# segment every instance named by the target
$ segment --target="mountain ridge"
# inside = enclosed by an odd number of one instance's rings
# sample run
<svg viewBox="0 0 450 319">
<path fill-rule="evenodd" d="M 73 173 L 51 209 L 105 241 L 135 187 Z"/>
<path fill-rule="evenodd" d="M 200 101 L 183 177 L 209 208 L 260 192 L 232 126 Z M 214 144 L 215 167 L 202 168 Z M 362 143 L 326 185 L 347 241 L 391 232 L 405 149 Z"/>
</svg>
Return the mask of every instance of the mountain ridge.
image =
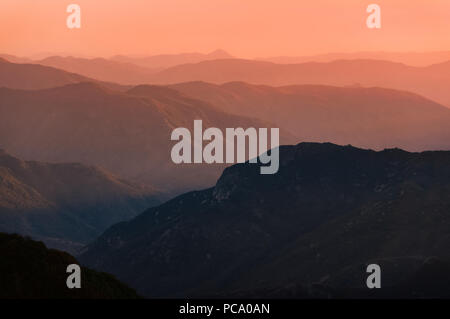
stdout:
<svg viewBox="0 0 450 319">
<path fill-rule="evenodd" d="M 144 57 L 131 57 L 120 55 L 111 57 L 111 60 L 116 61 L 132 63 L 142 67 L 159 68 L 165 68 L 172 67 L 179 64 L 200 62 L 206 60 L 211 60 L 223 58 L 232 58 L 234 57 L 224 50 L 219 49 L 206 54 L 199 53 L 195 52 L 189 53 L 172 54 L 168 54 L 152 55 Z"/>
<path fill-rule="evenodd" d="M 50 88 L 83 82 L 94 82 L 116 90 L 122 90 L 124 86 L 114 83 L 100 81 L 83 76 L 76 73 L 67 72 L 60 69 L 35 63 L 13 63 L 1 58 L 0 59 L 0 87 L 4 87 L 14 89 L 37 90 Z"/>
<path fill-rule="evenodd" d="M 360 147 L 379 150 L 388 147 L 398 147 L 413 151 L 432 149 L 450 150 L 450 109 L 411 92 L 375 87 L 340 87 L 320 85 L 295 85 L 275 87 L 264 85 L 254 85 L 243 82 L 230 82 L 222 84 L 215 84 L 197 81 L 175 84 L 170 86 L 186 95 L 190 95 L 209 102 L 224 111 L 243 116 L 253 116 L 264 120 L 268 120 L 292 133 L 298 141 L 331 142 L 342 145 L 350 144 Z"/>
<path fill-rule="evenodd" d="M 159 203 L 159 194 L 156 190 L 131 184 L 126 181 L 119 179 L 104 169 L 75 163 L 63 163 L 53 164 L 34 161 L 24 161 L 12 156 L 2 149 L 0 155 L 0 230 L 4 232 L 16 232 L 44 240 L 47 244 L 70 250 L 93 239 L 111 224 L 134 217 L 145 207 Z"/>
<path fill-rule="evenodd" d="M 182 82 L 201 81 L 219 84 L 232 81 L 240 81 L 249 83 L 276 86 L 310 84 L 316 84 L 338 86 L 358 85 L 363 86 L 376 86 L 410 91 L 422 95 L 446 106 L 450 107 L 450 96 L 447 84 L 450 80 L 447 70 L 427 67 L 414 67 L 403 64 L 380 60 L 342 60 L 323 63 L 315 62 L 296 64 L 277 64 L 269 62 L 239 59 L 226 59 L 222 60 L 205 61 L 194 64 L 185 64 L 166 69 L 155 74 L 153 84 L 173 84 Z M 445 63 L 440 63 L 440 67 L 448 65 Z"/>
</svg>

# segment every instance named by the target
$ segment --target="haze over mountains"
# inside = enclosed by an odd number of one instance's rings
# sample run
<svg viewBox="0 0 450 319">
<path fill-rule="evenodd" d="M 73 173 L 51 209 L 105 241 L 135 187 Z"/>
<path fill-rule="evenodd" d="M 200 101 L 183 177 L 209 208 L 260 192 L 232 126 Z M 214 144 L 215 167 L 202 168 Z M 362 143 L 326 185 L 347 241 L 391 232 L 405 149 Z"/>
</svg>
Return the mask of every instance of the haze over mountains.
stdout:
<svg viewBox="0 0 450 319">
<path fill-rule="evenodd" d="M 188 82 L 170 86 L 186 94 L 207 101 L 224 111 L 243 116 L 252 116 L 269 121 L 289 131 L 300 141 L 322 142 L 327 141 L 343 145 L 349 144 L 365 148 L 378 149 L 397 147 L 411 151 L 434 150 L 450 150 L 450 109 L 412 93 L 382 88 L 349 88 L 325 86 L 303 85 L 275 87 L 234 82 L 218 85 L 202 82 Z"/>
<path fill-rule="evenodd" d="M 361 59 L 382 60 L 406 64 L 411 66 L 422 67 L 428 66 L 432 64 L 439 64 L 450 60 L 450 51 L 417 52 L 382 52 L 384 51 L 372 52 L 367 52 L 341 53 L 331 53 L 306 56 L 282 56 L 256 59 L 281 64 L 294 64 L 310 62 L 330 62 L 336 60 L 350 60 Z"/>
<path fill-rule="evenodd" d="M 14 232 L 45 241 L 48 245 L 68 250 L 74 250 L 87 243 L 103 232 L 107 227 L 117 222 L 129 219 L 135 216 L 145 208 L 159 203 L 159 192 L 151 188 L 134 185 L 115 176 L 101 168 L 75 163 L 66 163 L 54 164 L 31 161 L 23 161 L 0 149 L 0 231 L 7 232 Z"/>
<path fill-rule="evenodd" d="M 105 86 L 115 89 L 121 89 L 123 86 L 114 83 L 100 82 L 96 80 L 74 73 L 67 72 L 59 69 L 34 63 L 27 63 L 23 64 L 19 63 L 12 63 L 0 57 L 0 88 L 5 87 L 15 89 L 33 90 L 51 88 L 64 85 L 85 82 L 91 82 L 100 83 Z"/>
<path fill-rule="evenodd" d="M 95 58 L 95 59 L 55 56 L 31 62 L 54 67 L 70 72 L 74 72 L 99 81 L 114 82 L 126 85 L 149 84 L 171 84 L 183 82 L 200 81 L 218 84 L 235 81 L 276 86 L 311 84 L 339 86 L 349 86 L 380 87 L 411 91 L 448 107 L 450 106 L 450 90 L 448 86 L 450 82 L 450 56 L 448 52 L 415 53 L 363 52 L 352 54 L 335 54 L 306 58 L 283 60 L 278 63 L 234 58 L 224 51 L 218 50 L 209 54 L 189 54 L 153 56 L 141 58 L 115 57 L 111 59 Z M 17 83 L 18 76 L 10 73 L 21 74 L 22 70 L 18 66 L 14 72 L 0 64 L 8 81 L 0 79 L 0 85 L 16 88 L 44 88 L 87 80 L 74 77 L 73 74 L 55 74 L 55 70 L 46 70 L 49 74 L 43 83 L 32 83 L 33 73 L 25 74 L 29 79 L 22 84 Z M 28 61 L 21 58 L 2 55 L 12 61 Z M 405 61 L 401 63 L 392 61 Z M 60 83 L 56 80 L 60 77 Z"/>
<path fill-rule="evenodd" d="M 314 62 L 298 64 L 277 64 L 269 62 L 235 59 L 224 59 L 176 66 L 162 71 L 155 74 L 153 83 L 162 84 L 170 84 L 194 81 L 201 81 L 219 84 L 234 81 L 240 81 L 252 84 L 261 84 L 275 86 L 313 84 L 340 86 L 354 86 L 379 87 L 406 90 L 422 95 L 446 106 L 450 107 L 450 61 L 425 67 L 414 67 L 392 62 L 377 60 L 342 60 L 325 63 Z"/>
<path fill-rule="evenodd" d="M 154 69 L 162 69 L 171 67 L 182 64 L 191 63 L 197 63 L 203 61 L 213 60 L 220 59 L 230 59 L 234 57 L 228 53 L 223 50 L 219 49 L 214 51 L 207 54 L 197 53 L 166 54 L 157 55 L 142 57 L 132 57 L 120 55 L 117 55 L 111 58 L 112 60 L 122 62 L 132 63 L 139 66 Z"/>
<path fill-rule="evenodd" d="M 84 299 L 113 299 L 138 298 L 136 292 L 108 274 L 81 267 L 82 279 L 81 287 L 77 289 L 68 289 L 66 285 L 67 275 L 67 266 L 71 264 L 80 264 L 75 258 L 67 253 L 48 248 L 42 243 L 16 235 L 0 233 L 0 277 L 0 299 L 63 299 L 67 298 Z"/>
<path fill-rule="evenodd" d="M 70 72 L 78 73 L 91 78 L 103 81 L 114 82 L 125 84 L 140 84 L 149 82 L 150 76 L 161 69 L 154 69 L 142 67 L 130 63 L 114 61 L 101 58 L 85 59 L 87 58 L 66 57 L 53 56 L 40 60 L 36 61 L 33 63 L 49 66 Z"/>
<path fill-rule="evenodd" d="M 53 68 L 43 66 L 36 64 L 27 64 L 11 63 L 4 59 L 0 58 L 0 87 L 27 89 L 39 89 L 59 86 L 71 83 L 75 83 L 88 80 L 88 79 L 80 75 L 63 71 Z"/>
<path fill-rule="evenodd" d="M 24 57 L 20 57 L 8 54 L 0 54 L 0 59 L 2 59 L 12 63 L 24 63 L 22 64 L 28 63 L 32 63 L 33 61 L 32 59 Z"/>
<path fill-rule="evenodd" d="M 373 1 L 360 0 L 274 1 L 98 0 L 64 1 L 0 0 L 0 298 L 155 298 L 154 304 L 162 305 L 162 316 L 150 305 L 143 316 L 154 317 L 197 319 L 216 316 L 221 310 L 200 301 L 212 298 L 259 312 L 252 306 L 270 303 L 272 316 L 277 310 L 270 298 L 450 298 L 450 0 L 419 0 Z M 69 264 L 81 265 L 81 289 L 70 289 L 70 271 Z M 381 289 L 371 289 L 371 282 L 376 285 L 381 274 Z M 76 304 L 60 314 L 73 314 Z M 127 317 L 137 310 L 134 305 L 127 309 Z M 370 264 L 381 266 L 370 274 Z M 307 317 L 301 304 L 297 311 Z M 170 307 L 163 299 L 174 299 Z M 2 319 L 10 316 L 2 309 Z"/>
<path fill-rule="evenodd" d="M 193 131 L 193 119 L 202 119 L 204 127 L 216 127 L 224 130 L 228 127 L 271 127 L 262 121 L 224 113 L 205 102 L 187 97 L 170 88 L 145 86 L 137 87 L 126 92 L 121 92 L 108 89 L 98 84 L 86 82 L 49 89 L 31 91 L 0 88 L 0 145 L 23 158 L 52 162 L 62 162 L 73 161 L 101 166 L 121 176 L 134 181 L 142 182 L 168 192 L 177 192 L 189 189 L 202 188 L 212 185 L 225 166 L 221 164 L 201 165 L 175 165 L 171 159 L 171 148 L 176 142 L 171 140 L 171 131 L 177 127 L 185 127 Z M 292 142 L 292 136 L 281 133 L 281 141 Z"/>
<path fill-rule="evenodd" d="M 19 158 L 0 152 L 0 231 L 28 234 L 53 246 L 73 251 L 96 238 L 106 228 L 118 221 L 87 249 L 82 258 L 88 265 L 112 272 L 147 296 L 161 297 L 210 296 L 263 296 L 267 290 L 282 292 L 294 281 L 302 293 L 318 282 L 327 294 L 332 289 L 359 289 L 362 281 L 358 274 L 364 264 L 372 260 L 383 265 L 384 284 L 397 287 L 428 268 L 429 257 L 450 258 L 448 236 L 449 153 L 443 152 L 408 153 L 397 149 L 378 152 L 328 144 L 305 143 L 281 147 L 280 172 L 272 176 L 260 175 L 258 165 L 236 165 L 225 169 L 226 165 L 174 165 L 170 157 L 172 130 L 180 126 L 192 130 L 193 120 L 202 119 L 204 128 L 280 127 L 281 144 L 295 144 L 300 141 L 332 142 L 380 150 L 390 146 L 412 151 L 450 150 L 450 110 L 443 105 L 449 97 L 447 63 L 423 67 L 414 67 L 385 61 L 355 60 L 286 65 L 239 59 L 207 59 L 196 56 L 146 58 L 139 63 L 159 63 L 192 59 L 193 63 L 152 70 L 137 62 L 97 59 L 52 57 L 40 62 L 50 65 L 12 63 L 0 59 L 0 146 Z M 213 186 L 217 182 L 213 188 L 187 193 L 159 206 L 151 208 L 131 221 L 125 222 L 162 199 L 184 192 Z M 126 85 L 142 81 L 161 85 Z"/>
<path fill-rule="evenodd" d="M 240 81 L 252 84 L 262 84 L 276 86 L 310 84 L 345 86 L 383 87 L 410 91 L 424 96 L 446 106 L 450 106 L 450 96 L 448 84 L 450 80 L 450 58 L 446 58 L 448 52 L 437 52 L 426 54 L 400 53 L 359 53 L 342 55 L 343 59 L 332 59 L 333 54 L 313 61 L 298 63 L 280 64 L 264 61 L 236 59 L 223 51 L 219 50 L 209 54 L 186 54 L 153 56 L 141 58 L 130 58 L 124 57 L 109 59 L 98 58 L 94 59 L 55 56 L 32 62 L 54 67 L 70 72 L 78 73 L 86 77 L 107 82 L 114 82 L 126 85 L 147 84 L 170 84 L 184 82 L 201 81 L 219 84 L 235 81 Z M 54 80 L 50 83 L 45 83 L 55 77 L 55 71 L 46 70 L 50 73 L 44 84 L 34 83 L 20 86 L 11 74 L 10 85 L 3 79 L 0 85 L 17 88 L 43 88 L 55 86 Z M 440 61 L 434 64 L 412 63 L 419 67 L 391 61 L 409 60 L 403 56 L 419 60 Z M 82 81 L 67 74 L 59 75 L 62 79 L 60 85 Z M 386 60 L 391 56 L 399 58 L 391 60 Z M 13 62 L 21 59 L 12 57 Z M 304 60 L 295 58 L 292 62 Z M 5 71 L 11 73 L 10 66 Z M 141 60 L 154 62 L 141 63 Z M 162 63 L 167 60 L 174 63 Z M 24 72 L 17 67 L 17 72 Z M 33 73 L 26 76 L 33 77 Z"/>
<path fill-rule="evenodd" d="M 9 71 L 0 77 L 4 86 L 38 87 L 59 84 L 56 88 L 29 91 L 0 88 L 0 146 L 27 160 L 38 160 L 48 162 L 79 162 L 91 165 L 99 165 L 124 178 L 149 185 L 170 193 L 202 188 L 212 186 L 225 165 L 174 165 L 170 157 L 170 149 L 174 143 L 170 139 L 171 131 L 177 127 L 192 128 L 194 119 L 202 119 L 205 127 L 281 127 L 282 143 L 291 144 L 300 141 L 330 141 L 341 144 L 350 144 L 367 148 L 382 149 L 386 147 L 399 147 L 414 151 L 440 149 L 449 150 L 449 110 L 438 104 L 409 92 L 377 88 L 342 88 L 322 86 L 308 86 L 268 87 L 235 82 L 221 85 L 196 82 L 176 84 L 170 87 L 142 85 L 134 88 L 96 81 L 53 68 L 37 65 L 9 63 L 3 60 L 0 69 Z"/>
<path fill-rule="evenodd" d="M 250 292 L 265 288 L 282 288 L 297 284 L 309 286 L 315 283 L 339 289 L 365 288 L 367 274 L 364 265 L 374 262 L 381 265 L 383 272 L 382 283 L 384 290 L 397 285 L 420 269 L 429 257 L 449 258 L 450 241 L 448 236 L 450 203 L 450 152 L 410 153 L 396 149 L 378 152 L 328 144 L 302 143 L 295 146 L 281 146 L 280 151 L 280 171 L 273 175 L 260 175 L 257 165 L 237 164 L 226 169 L 213 188 L 184 194 L 159 206 L 152 208 L 130 221 L 117 224 L 109 229 L 80 256 L 81 261 L 94 268 L 110 272 L 145 295 L 151 297 L 185 297 L 225 295 L 238 291 Z M 439 286 L 440 277 L 428 282 L 428 287 Z"/>
</svg>

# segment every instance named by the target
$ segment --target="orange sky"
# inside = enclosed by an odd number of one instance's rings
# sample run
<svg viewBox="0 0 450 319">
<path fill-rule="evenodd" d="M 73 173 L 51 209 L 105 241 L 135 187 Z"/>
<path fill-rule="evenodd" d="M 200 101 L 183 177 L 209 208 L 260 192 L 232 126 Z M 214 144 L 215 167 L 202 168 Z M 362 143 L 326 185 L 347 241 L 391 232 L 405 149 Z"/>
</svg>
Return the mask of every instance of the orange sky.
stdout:
<svg viewBox="0 0 450 319">
<path fill-rule="evenodd" d="M 376 51 L 429 51 L 450 50 L 450 0 L 314 0 L 308 1 L 296 0 L 58 0 L 0 0 L 0 52 L 21 55 L 29 55 L 45 52 L 80 54 L 94 56 L 108 56 L 116 54 L 147 54 L 193 52 L 208 52 L 218 48 L 224 49 L 237 56 L 250 58 L 283 55 L 306 55 L 331 52 Z M 82 29 L 70 31 L 66 26 L 66 6 L 71 3 L 78 3 L 82 9 Z M 380 30 L 368 29 L 365 24 L 367 16 L 366 8 L 369 3 L 378 3 L 382 10 L 382 26 Z"/>
</svg>

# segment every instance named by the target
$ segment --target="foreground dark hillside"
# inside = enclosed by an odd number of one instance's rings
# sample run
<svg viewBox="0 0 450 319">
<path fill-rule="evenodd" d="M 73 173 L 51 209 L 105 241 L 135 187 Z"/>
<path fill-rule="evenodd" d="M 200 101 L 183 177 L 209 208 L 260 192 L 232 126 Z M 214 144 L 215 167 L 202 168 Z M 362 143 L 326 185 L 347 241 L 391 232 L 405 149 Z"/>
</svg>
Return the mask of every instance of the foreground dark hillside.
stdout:
<svg viewBox="0 0 450 319">
<path fill-rule="evenodd" d="M 242 292 L 254 296 L 265 296 L 266 289 L 286 289 L 292 286 L 311 287 L 316 284 L 346 293 L 356 291 L 356 296 L 367 296 L 365 264 L 377 263 L 382 267 L 382 287 L 397 287 L 420 272 L 432 255 L 445 260 L 450 256 L 450 152 L 409 153 L 398 149 L 392 149 L 379 152 L 329 144 L 302 143 L 295 146 L 280 147 L 280 171 L 274 175 L 260 175 L 258 165 L 244 164 L 235 165 L 226 169 L 214 187 L 203 191 L 187 193 L 157 207 L 151 208 L 133 220 L 115 225 L 105 232 L 80 258 L 85 264 L 114 274 L 147 296 L 222 296 Z M 430 276 L 429 286 L 439 285 L 439 278 Z M 402 297 L 401 291 L 393 297 Z"/>
<path fill-rule="evenodd" d="M 15 61 L 18 63 L 12 63 L 8 61 L 18 60 L 15 58 L 8 60 L 0 57 L 0 87 L 5 87 L 15 89 L 21 89 L 30 90 L 43 89 L 83 82 L 91 82 L 100 83 L 105 86 L 114 89 L 120 90 L 127 88 L 118 84 L 106 82 L 102 82 L 74 73 L 67 72 L 56 68 L 37 64 L 37 62 L 24 60 Z"/>
<path fill-rule="evenodd" d="M 86 298 L 137 298 L 135 291 L 120 282 L 111 275 L 82 267 L 81 272 L 81 289 L 69 289 L 66 285 L 67 274 L 66 269 L 69 264 L 78 264 L 76 259 L 67 253 L 51 249 L 47 249 L 43 243 L 19 236 L 0 233 L 0 299 L 9 298 Z"/>
</svg>

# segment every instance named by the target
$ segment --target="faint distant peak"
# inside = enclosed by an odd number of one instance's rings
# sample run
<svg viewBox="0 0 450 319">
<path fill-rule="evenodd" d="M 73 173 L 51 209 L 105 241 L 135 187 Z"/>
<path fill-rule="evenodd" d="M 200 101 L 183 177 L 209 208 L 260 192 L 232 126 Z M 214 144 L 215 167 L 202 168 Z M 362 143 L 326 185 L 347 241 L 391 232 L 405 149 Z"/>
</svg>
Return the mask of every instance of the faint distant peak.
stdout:
<svg viewBox="0 0 450 319">
<path fill-rule="evenodd" d="M 214 51 L 213 51 L 206 55 L 208 56 L 208 57 L 220 59 L 234 58 L 234 56 L 233 56 L 226 51 L 222 49 L 218 49 Z"/>
</svg>

